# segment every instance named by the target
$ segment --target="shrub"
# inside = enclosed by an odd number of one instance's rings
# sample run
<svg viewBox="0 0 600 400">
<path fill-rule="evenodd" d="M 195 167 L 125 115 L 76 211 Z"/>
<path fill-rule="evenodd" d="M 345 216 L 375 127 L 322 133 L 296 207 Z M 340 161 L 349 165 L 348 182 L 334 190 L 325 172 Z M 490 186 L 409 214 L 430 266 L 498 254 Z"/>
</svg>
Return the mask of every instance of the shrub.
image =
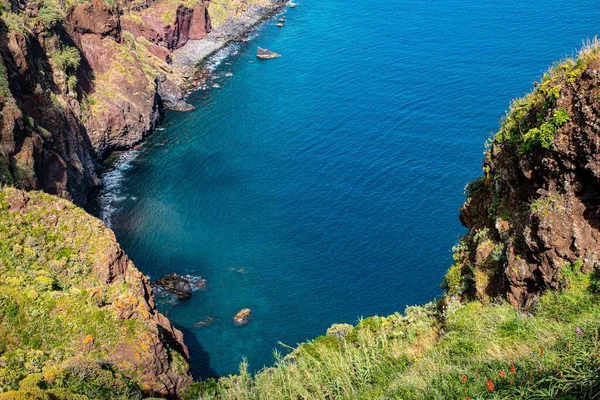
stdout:
<svg viewBox="0 0 600 400">
<path fill-rule="evenodd" d="M 551 119 L 545 122 L 538 128 L 534 128 L 528 131 L 522 138 L 523 143 L 519 151 L 521 154 L 530 153 L 534 147 L 541 147 L 548 150 L 552 145 L 555 135 L 560 127 L 570 120 L 569 114 L 565 110 L 559 109 L 554 112 L 554 113 Z"/>
<path fill-rule="evenodd" d="M 79 50 L 75 47 L 68 46 L 58 51 L 51 52 L 49 56 L 52 63 L 62 70 L 69 74 L 74 73 L 78 68 L 80 64 L 81 60 L 81 56 Z"/>
<path fill-rule="evenodd" d="M 12 95 L 10 89 L 6 70 L 4 65 L 2 61 L 0 59 L 0 98 L 3 97 L 11 97 Z"/>
<path fill-rule="evenodd" d="M 486 179 L 485 177 L 480 177 L 476 179 L 471 181 L 465 186 L 464 190 L 465 196 L 469 196 L 474 193 L 485 187 Z"/>
<path fill-rule="evenodd" d="M 50 30 L 61 24 L 64 18 L 63 12 L 60 8 L 57 3 L 52 0 L 44 0 L 42 5 L 39 10 L 37 20 L 46 30 Z"/>
</svg>

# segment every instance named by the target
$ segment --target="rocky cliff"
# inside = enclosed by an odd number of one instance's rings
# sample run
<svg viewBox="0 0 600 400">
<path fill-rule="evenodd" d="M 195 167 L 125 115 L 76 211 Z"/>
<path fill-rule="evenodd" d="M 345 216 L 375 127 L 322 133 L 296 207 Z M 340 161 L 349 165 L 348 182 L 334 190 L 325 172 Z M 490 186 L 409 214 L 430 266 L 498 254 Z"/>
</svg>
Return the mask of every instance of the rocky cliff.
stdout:
<svg viewBox="0 0 600 400">
<path fill-rule="evenodd" d="M 90 0 L 77 2 L 0 0 L 0 182 L 26 189 L 39 189 L 69 199 L 80 205 L 85 205 L 91 192 L 100 184 L 97 172 L 102 161 L 113 151 L 128 149 L 141 142 L 159 121 L 161 109 L 190 110 L 184 99 L 184 91 L 195 87 L 195 68 L 177 68 L 171 65 L 171 53 L 191 40 L 202 40 L 211 30 L 211 5 L 205 0 L 114 1 Z M 229 21 L 243 15 L 244 10 L 257 0 L 242 1 L 246 8 L 240 8 L 240 0 L 218 1 L 212 8 L 220 21 L 224 14 Z M 281 2 L 262 0 L 272 7 Z"/>
<path fill-rule="evenodd" d="M 0 392 L 20 389 L 23 376 L 35 374 L 38 388 L 67 388 L 68 376 L 81 374 L 80 368 L 124 374 L 145 394 L 174 397 L 188 386 L 192 379 L 188 371 L 188 352 L 181 333 L 161 314 L 156 310 L 152 290 L 147 280 L 134 266 L 117 244 L 114 234 L 99 221 L 67 201 L 42 193 L 5 189 L 0 194 Z M 111 385 L 119 386 L 119 379 L 108 379 Z"/>
<path fill-rule="evenodd" d="M 538 296 L 546 289 L 560 289 L 562 268 L 577 262 L 586 273 L 598 267 L 600 255 L 600 117 L 600 55 L 597 44 L 593 43 L 583 49 L 577 59 L 564 61 L 554 66 L 526 97 L 514 101 L 502 124 L 500 131 L 490 140 L 483 168 L 484 176 L 467 185 L 468 198 L 461 210 L 461 221 L 470 230 L 455 249 L 455 264 L 449 272 L 446 282 L 451 292 L 486 301 L 495 297 L 506 297 L 516 306 L 530 308 Z"/>
</svg>

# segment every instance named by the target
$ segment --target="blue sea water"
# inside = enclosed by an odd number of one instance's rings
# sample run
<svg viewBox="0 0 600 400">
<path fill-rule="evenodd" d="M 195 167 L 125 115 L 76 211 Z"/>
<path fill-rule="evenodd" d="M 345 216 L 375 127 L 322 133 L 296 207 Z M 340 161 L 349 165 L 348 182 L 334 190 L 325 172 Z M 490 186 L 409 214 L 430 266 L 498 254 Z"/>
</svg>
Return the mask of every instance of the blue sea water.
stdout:
<svg viewBox="0 0 600 400">
<path fill-rule="evenodd" d="M 221 87 L 197 91 L 188 99 L 198 109 L 187 113 L 167 113 L 162 129 L 151 136 L 141 150 L 124 155 L 117 169 L 105 175 L 104 217 L 137 267 L 154 279 L 167 272 L 201 275 L 208 280 L 208 289 L 195 292 L 189 301 L 158 305 L 185 334 L 197 377 L 233 374 L 244 356 L 253 371 L 271 363 L 279 341 L 291 346 L 321 334 L 333 323 L 356 323 L 361 316 L 386 315 L 431 300 L 442 293 L 439 286 L 451 261 L 451 248 L 464 231 L 457 218 L 465 184 L 481 174 L 483 143 L 496 128 L 511 99 L 523 95 L 554 61 L 568 55 L 599 32 L 600 9 L 596 0 L 567 1 L 413 0 L 354 2 L 339 0 L 301 0 L 296 8 L 287 10 L 285 28 L 276 28 L 274 20 L 263 25 L 250 43 L 239 45 L 216 69 Z M 246 327 L 235 327 L 231 317 L 244 307 L 252 308 L 252 319 Z M 254 56 L 258 45 L 282 53 L 280 59 L 260 61 Z M 193 325 L 210 315 L 215 323 L 205 328 Z"/>
</svg>

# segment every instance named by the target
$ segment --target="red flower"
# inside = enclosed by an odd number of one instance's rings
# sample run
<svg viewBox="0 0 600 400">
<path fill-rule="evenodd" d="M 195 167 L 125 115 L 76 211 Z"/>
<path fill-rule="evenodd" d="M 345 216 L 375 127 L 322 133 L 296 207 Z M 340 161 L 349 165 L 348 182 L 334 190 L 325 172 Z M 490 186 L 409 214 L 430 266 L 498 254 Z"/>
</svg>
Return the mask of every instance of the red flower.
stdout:
<svg viewBox="0 0 600 400">
<path fill-rule="evenodd" d="M 545 349 L 544 348 L 540 348 L 540 355 L 543 356 L 545 352 Z"/>
<path fill-rule="evenodd" d="M 504 371 L 499 371 L 498 374 L 500 377 L 504 379 L 505 377 L 506 379 L 506 373 L 502 372 Z"/>
<path fill-rule="evenodd" d="M 486 384 L 488 391 L 493 392 L 495 387 L 491 379 L 489 377 L 486 383 Z"/>
<path fill-rule="evenodd" d="M 512 365 L 510 370 L 511 374 L 514 374 L 516 371 L 516 369 L 514 365 Z"/>
<path fill-rule="evenodd" d="M 476 371 L 475 376 L 477 378 L 480 376 L 478 371 Z"/>
<path fill-rule="evenodd" d="M 461 380 L 464 384 L 467 380 L 467 377 L 468 376 L 464 375 L 461 377 Z"/>
<path fill-rule="evenodd" d="M 513 380 L 510 380 L 509 384 L 512 386 L 514 384 Z"/>
</svg>

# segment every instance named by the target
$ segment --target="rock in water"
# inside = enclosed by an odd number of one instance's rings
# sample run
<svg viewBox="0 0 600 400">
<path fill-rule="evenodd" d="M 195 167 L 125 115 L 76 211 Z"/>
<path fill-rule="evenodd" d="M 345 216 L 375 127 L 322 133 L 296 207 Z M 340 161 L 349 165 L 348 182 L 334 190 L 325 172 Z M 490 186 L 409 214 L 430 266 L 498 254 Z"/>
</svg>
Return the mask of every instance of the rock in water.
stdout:
<svg viewBox="0 0 600 400">
<path fill-rule="evenodd" d="M 281 55 L 277 53 L 264 48 L 258 47 L 257 53 L 257 57 L 261 59 L 271 59 L 281 57 Z"/>
<path fill-rule="evenodd" d="M 191 297 L 192 291 L 192 286 L 187 278 L 183 277 L 176 273 L 170 273 L 172 274 L 167 274 L 155 282 L 155 284 L 161 286 L 165 290 L 173 293 L 180 299 L 187 299 Z"/>
<path fill-rule="evenodd" d="M 190 111 L 195 109 L 195 107 L 185 102 L 185 97 L 183 91 L 164 75 L 156 79 L 157 87 L 157 92 L 165 107 L 171 110 L 178 111 Z"/>
<path fill-rule="evenodd" d="M 235 324 L 239 326 L 243 326 L 248 324 L 252 311 L 248 308 L 243 308 L 245 309 L 240 310 L 234 317 L 233 319 Z"/>
</svg>

